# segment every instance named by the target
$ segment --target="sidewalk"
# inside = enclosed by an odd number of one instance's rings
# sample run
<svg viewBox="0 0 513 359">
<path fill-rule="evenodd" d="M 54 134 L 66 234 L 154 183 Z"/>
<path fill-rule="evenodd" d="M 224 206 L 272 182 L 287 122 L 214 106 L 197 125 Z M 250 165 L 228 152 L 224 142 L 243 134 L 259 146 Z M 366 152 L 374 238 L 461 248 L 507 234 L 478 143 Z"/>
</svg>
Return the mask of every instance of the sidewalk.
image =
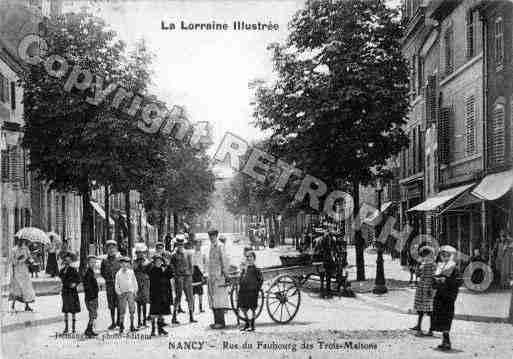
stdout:
<svg viewBox="0 0 513 359">
<path fill-rule="evenodd" d="M 414 314 L 413 306 L 415 291 L 415 285 L 408 285 L 409 277 L 409 272 L 402 269 L 399 259 L 392 261 L 389 255 L 384 255 L 384 262 L 385 276 L 387 280 L 388 293 L 381 295 L 376 295 L 372 293 L 373 283 L 375 276 L 377 255 L 366 251 L 365 256 L 365 269 L 367 281 L 362 283 L 354 282 L 353 287 L 358 293 L 359 298 L 371 304 L 397 312 Z M 462 286 L 460 289 L 455 305 L 455 315 L 456 319 L 488 322 L 508 322 L 508 318 L 511 298 L 511 290 L 490 290 L 483 293 L 473 292 Z M 349 257 L 349 263 L 354 263 L 354 248 L 348 249 Z M 350 280 L 356 280 L 356 268 L 350 269 Z"/>
</svg>

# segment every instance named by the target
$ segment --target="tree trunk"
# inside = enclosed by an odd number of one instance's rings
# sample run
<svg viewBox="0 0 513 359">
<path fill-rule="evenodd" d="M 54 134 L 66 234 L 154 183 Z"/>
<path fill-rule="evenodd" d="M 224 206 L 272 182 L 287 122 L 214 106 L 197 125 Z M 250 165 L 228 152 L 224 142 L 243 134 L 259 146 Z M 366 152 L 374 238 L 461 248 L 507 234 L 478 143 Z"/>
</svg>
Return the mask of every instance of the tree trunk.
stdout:
<svg viewBox="0 0 513 359">
<path fill-rule="evenodd" d="M 277 220 L 276 215 L 273 214 L 272 217 L 274 234 L 277 241 L 279 243 L 283 245 L 284 244 L 281 239 L 279 224 Z"/>
<path fill-rule="evenodd" d="M 363 239 L 361 233 L 361 220 L 358 218 L 359 214 L 360 205 L 359 192 L 359 182 L 354 180 L 353 185 L 353 195 L 354 207 L 353 216 L 355 228 L 354 232 L 355 240 L 356 268 L 357 266 L 357 281 L 365 281 L 365 274 L 364 251 L 364 244 Z"/>
<path fill-rule="evenodd" d="M 109 240 L 111 236 L 110 225 L 110 200 L 109 202 L 110 196 L 109 189 L 109 185 L 104 186 L 105 190 L 104 194 L 105 210 L 105 218 L 106 216 L 105 223 L 105 231 L 104 229 L 105 236 L 104 243 L 108 240 Z"/>
<path fill-rule="evenodd" d="M 173 218 L 173 232 L 175 236 L 178 234 L 179 228 L 179 217 L 177 212 L 175 211 L 174 210 L 172 214 Z"/>
<path fill-rule="evenodd" d="M 133 240 L 133 231 L 131 218 L 130 201 L 130 191 L 128 190 L 126 191 L 125 192 L 125 205 L 126 219 L 128 234 L 128 238 L 127 255 L 130 259 L 132 254 Z"/>
<path fill-rule="evenodd" d="M 80 261 L 79 270 L 81 274 L 84 274 L 87 266 L 87 258 L 89 251 L 90 244 L 94 244 L 93 226 L 93 222 L 92 209 L 90 201 L 90 195 L 89 188 L 86 189 L 81 192 L 82 202 L 82 215 L 81 232 L 80 255 Z"/>
</svg>

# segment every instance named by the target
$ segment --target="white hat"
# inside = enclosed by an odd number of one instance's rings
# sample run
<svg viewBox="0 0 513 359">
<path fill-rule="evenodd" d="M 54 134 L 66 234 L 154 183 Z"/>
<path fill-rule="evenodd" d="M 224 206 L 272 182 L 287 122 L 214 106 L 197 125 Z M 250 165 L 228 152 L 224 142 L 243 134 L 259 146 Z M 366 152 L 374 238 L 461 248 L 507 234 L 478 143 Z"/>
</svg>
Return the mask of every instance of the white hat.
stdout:
<svg viewBox="0 0 513 359">
<path fill-rule="evenodd" d="M 147 251 L 147 247 L 145 243 L 141 242 L 138 242 L 137 244 L 136 242 L 134 246 L 135 252 L 143 252 Z"/>
</svg>

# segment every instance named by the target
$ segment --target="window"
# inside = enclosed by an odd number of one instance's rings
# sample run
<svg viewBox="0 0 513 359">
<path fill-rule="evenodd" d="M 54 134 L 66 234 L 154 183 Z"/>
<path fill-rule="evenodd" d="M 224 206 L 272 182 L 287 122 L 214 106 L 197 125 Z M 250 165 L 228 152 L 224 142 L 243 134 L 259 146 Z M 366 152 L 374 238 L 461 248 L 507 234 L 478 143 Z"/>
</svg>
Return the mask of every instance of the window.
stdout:
<svg viewBox="0 0 513 359">
<path fill-rule="evenodd" d="M 466 98 L 465 103 L 465 119 L 466 123 L 465 127 L 466 153 L 468 155 L 473 155 L 476 151 L 476 109 L 475 96 L 471 95 Z"/>
<path fill-rule="evenodd" d="M 416 85 L 417 87 L 416 80 L 416 75 L 417 77 L 416 68 L 416 57 L 417 56 L 413 55 L 410 60 L 410 91 L 412 98 L 415 98 L 416 92 Z"/>
<path fill-rule="evenodd" d="M 440 116 L 438 124 L 438 146 L 439 162 L 445 164 L 449 163 L 450 157 L 450 124 L 452 112 L 452 108 L 447 107 L 440 109 Z"/>
<path fill-rule="evenodd" d="M 2 150 L 1 157 L 1 181 L 4 182 L 8 182 L 9 180 L 9 150 L 9 146 L 7 150 Z"/>
<path fill-rule="evenodd" d="M 426 88 L 426 98 L 425 107 L 426 113 L 425 115 L 426 119 L 426 123 L 429 127 L 432 123 L 436 123 L 438 116 L 438 95 L 436 75 L 431 75 L 433 76 L 428 76 Z"/>
<path fill-rule="evenodd" d="M 423 72 L 424 71 L 423 62 L 424 61 L 423 57 L 419 56 L 418 57 L 417 76 L 417 93 L 420 94 L 424 85 L 424 81 Z"/>
<path fill-rule="evenodd" d="M 504 48 L 503 19 L 500 17 L 495 20 L 494 32 L 495 56 L 495 61 L 497 66 L 501 66 L 503 62 L 504 56 Z"/>
<path fill-rule="evenodd" d="M 492 165 L 499 165 L 504 162 L 505 148 L 505 111 L 503 102 L 497 102 L 493 109 L 492 118 L 490 129 L 490 161 Z"/>
<path fill-rule="evenodd" d="M 16 93 L 15 82 L 11 82 L 11 109 L 14 110 L 15 110 L 16 106 Z"/>
<path fill-rule="evenodd" d="M 9 91 L 10 91 L 9 87 L 9 83 L 8 79 L 1 74 L 0 75 L 0 101 L 4 102 L 5 103 L 9 103 Z"/>
<path fill-rule="evenodd" d="M 444 63 L 445 67 L 445 74 L 448 75 L 452 73 L 454 69 L 453 46 L 453 31 L 452 26 L 448 28 L 447 28 L 444 35 L 444 53 L 445 59 Z"/>
<path fill-rule="evenodd" d="M 475 36 L 474 31 L 475 27 L 474 22 L 475 17 L 473 11 L 469 11 L 467 14 L 466 19 L 466 38 L 467 42 L 466 53 L 467 59 L 470 59 L 475 56 Z"/>
</svg>

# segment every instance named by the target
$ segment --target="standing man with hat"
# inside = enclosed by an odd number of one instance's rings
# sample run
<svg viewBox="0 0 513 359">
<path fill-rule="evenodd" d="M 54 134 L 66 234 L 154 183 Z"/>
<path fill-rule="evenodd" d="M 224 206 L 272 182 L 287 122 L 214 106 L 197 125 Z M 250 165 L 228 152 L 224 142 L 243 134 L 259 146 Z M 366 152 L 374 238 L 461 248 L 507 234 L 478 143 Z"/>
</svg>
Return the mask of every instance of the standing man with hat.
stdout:
<svg viewBox="0 0 513 359">
<path fill-rule="evenodd" d="M 187 300 L 189 311 L 189 319 L 191 323 L 196 322 L 193 316 L 194 308 L 194 304 L 192 288 L 192 276 L 193 272 L 192 255 L 189 251 L 185 251 L 184 248 L 185 239 L 184 235 L 177 235 L 176 240 L 176 249 L 171 258 L 171 266 L 174 274 L 175 284 L 175 302 L 172 321 L 173 324 L 179 324 L 176 317 L 177 311 L 181 301 L 181 295 L 184 291 Z"/>
<path fill-rule="evenodd" d="M 226 326 L 224 315 L 225 310 L 230 308 L 230 304 L 228 290 L 226 283 L 227 274 L 229 265 L 224 246 L 218 239 L 218 230 L 211 230 L 207 232 L 211 243 L 210 247 L 208 265 L 208 278 L 207 280 L 209 303 L 212 309 L 214 317 L 214 324 L 210 324 L 212 329 L 222 329 Z"/>
<path fill-rule="evenodd" d="M 109 240 L 106 242 L 107 252 L 107 257 L 101 261 L 101 265 L 100 272 L 105 281 L 105 285 L 108 305 L 111 316 L 111 324 L 107 329 L 114 329 L 118 326 L 120 321 L 119 312 L 118 300 L 115 289 L 115 276 L 121 266 L 118 258 L 117 247 L 117 242 L 113 240 Z M 118 308 L 117 321 L 115 319 L 116 308 Z"/>
</svg>

